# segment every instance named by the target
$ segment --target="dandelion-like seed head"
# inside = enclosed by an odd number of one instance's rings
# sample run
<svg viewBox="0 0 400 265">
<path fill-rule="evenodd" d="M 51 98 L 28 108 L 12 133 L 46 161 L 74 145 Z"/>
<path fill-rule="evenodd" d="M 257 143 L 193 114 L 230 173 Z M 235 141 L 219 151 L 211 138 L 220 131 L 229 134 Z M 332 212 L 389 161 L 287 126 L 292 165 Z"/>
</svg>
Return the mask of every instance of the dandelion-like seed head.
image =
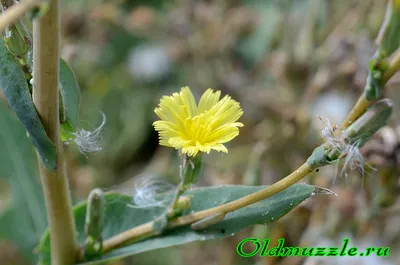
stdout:
<svg viewBox="0 0 400 265">
<path fill-rule="evenodd" d="M 101 151 L 100 143 L 102 138 L 101 135 L 101 131 L 106 122 L 106 117 L 104 113 L 102 113 L 103 120 L 101 124 L 97 128 L 92 131 L 88 131 L 83 129 L 79 129 L 74 133 L 71 134 L 75 137 L 74 141 L 78 148 L 81 153 L 87 157 L 86 153 L 91 152 Z"/>
<path fill-rule="evenodd" d="M 221 92 L 208 89 L 202 96 L 197 106 L 194 96 L 188 87 L 183 87 L 179 93 L 174 93 L 170 96 L 163 96 L 155 112 L 161 120 L 157 121 L 152 124 L 159 133 L 160 145 L 181 149 L 182 153 L 191 156 L 195 156 L 200 152 L 210 153 L 211 150 L 228 153 L 228 151 L 224 144 L 230 141 L 239 134 L 239 128 L 244 125 L 237 121 L 243 113 L 239 103 L 227 95 L 220 100 Z"/>
</svg>

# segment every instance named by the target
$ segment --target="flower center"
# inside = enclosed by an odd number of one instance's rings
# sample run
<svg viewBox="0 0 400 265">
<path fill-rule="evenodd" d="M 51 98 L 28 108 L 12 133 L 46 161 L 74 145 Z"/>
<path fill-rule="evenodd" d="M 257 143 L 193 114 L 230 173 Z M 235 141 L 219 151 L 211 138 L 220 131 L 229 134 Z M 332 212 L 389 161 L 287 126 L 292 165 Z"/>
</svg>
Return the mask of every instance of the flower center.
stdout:
<svg viewBox="0 0 400 265">
<path fill-rule="evenodd" d="M 192 145 L 201 144 L 205 144 L 206 137 L 212 132 L 212 128 L 210 124 L 209 114 L 208 116 L 206 112 L 202 113 L 193 117 L 189 117 L 185 120 L 184 125 L 186 140 L 191 141 L 190 144 Z"/>
</svg>

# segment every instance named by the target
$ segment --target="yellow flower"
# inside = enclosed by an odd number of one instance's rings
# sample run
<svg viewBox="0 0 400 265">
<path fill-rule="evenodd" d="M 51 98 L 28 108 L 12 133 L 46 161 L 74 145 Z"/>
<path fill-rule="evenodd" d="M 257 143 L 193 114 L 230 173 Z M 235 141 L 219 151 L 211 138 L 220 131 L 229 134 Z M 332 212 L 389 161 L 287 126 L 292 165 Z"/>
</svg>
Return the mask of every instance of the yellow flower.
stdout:
<svg viewBox="0 0 400 265">
<path fill-rule="evenodd" d="M 221 152 L 228 152 L 227 148 L 222 144 L 230 141 L 239 134 L 239 128 L 244 125 L 237 121 L 243 113 L 240 104 L 227 95 L 220 100 L 221 92 L 208 89 L 203 95 L 197 105 L 192 93 L 188 87 L 183 87 L 179 93 L 173 93 L 172 96 L 163 96 L 160 101 L 159 106 L 155 111 L 160 120 L 153 123 L 155 130 L 159 132 L 160 145 L 181 149 L 182 153 L 186 154 L 189 156 L 195 156 L 199 151 L 209 153 L 212 149 Z"/>
</svg>

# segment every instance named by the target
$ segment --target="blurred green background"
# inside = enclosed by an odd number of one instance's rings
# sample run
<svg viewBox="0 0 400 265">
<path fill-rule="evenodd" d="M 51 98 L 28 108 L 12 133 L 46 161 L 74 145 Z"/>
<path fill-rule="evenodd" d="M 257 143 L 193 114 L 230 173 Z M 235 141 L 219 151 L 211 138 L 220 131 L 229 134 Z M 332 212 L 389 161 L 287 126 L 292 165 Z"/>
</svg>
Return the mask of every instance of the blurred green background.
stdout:
<svg viewBox="0 0 400 265">
<path fill-rule="evenodd" d="M 178 91 L 183 86 L 190 86 L 197 99 L 209 87 L 217 89 L 239 101 L 244 111 L 241 122 L 245 124 L 240 133 L 228 146 L 229 154 L 213 153 L 207 156 L 199 186 L 228 184 L 267 185 L 275 182 L 298 167 L 321 142 L 320 132 L 323 126 L 317 115 L 329 119 L 334 125 L 341 122 L 363 90 L 368 70 L 368 63 L 376 48 L 374 41 L 384 17 L 386 1 L 360 0 L 230 0 L 205 1 L 195 0 L 142 0 L 90 1 L 64 0 L 62 4 L 62 56 L 74 70 L 82 91 L 80 127 L 90 131 L 101 123 L 101 111 L 108 117 L 102 136 L 102 151 L 90 154 L 88 160 L 72 145 L 68 146 L 69 174 L 74 203 L 83 200 L 94 187 L 134 194 L 136 180 L 142 176 L 156 176 L 177 184 L 179 180 L 179 159 L 176 150 L 158 146 L 158 137 L 151 124 L 157 119 L 153 111 L 162 96 Z M 255 226 L 224 240 L 195 243 L 146 253 L 111 263 L 115 265 L 130 264 L 140 265 L 229 264 L 285 265 L 306 264 L 399 264 L 400 222 L 399 180 L 400 152 L 400 129 L 398 121 L 400 97 L 396 91 L 400 78 L 396 75 L 388 85 L 385 96 L 394 100 L 394 113 L 390 123 L 361 149 L 369 165 L 364 176 L 352 170 L 342 175 L 340 165 L 331 165 L 311 174 L 303 181 L 332 189 L 339 197 L 319 197 L 308 200 L 278 221 L 268 226 Z M 30 264 L 31 249 L 19 247 L 17 243 L 26 239 L 36 243 L 46 224 L 35 160 L 29 144 L 22 133 L 20 142 L 0 146 L 0 168 L 12 167 L 8 171 L 0 169 L 0 212 L 7 213 L 12 209 L 29 209 L 24 216 L 8 214 L 7 218 L 0 219 L 0 264 Z M 238 256 L 235 249 L 238 242 L 251 235 L 261 238 L 270 237 L 272 242 L 281 237 L 291 246 L 340 246 L 343 238 L 350 237 L 352 245 L 362 248 L 372 246 L 391 246 L 390 258 L 369 257 L 253 258 L 244 259 Z M 4 127 L 10 115 L 0 116 L 2 144 L 15 136 L 12 131 L 22 131 L 18 123 Z M 34 219 L 36 235 L 23 221 Z M 36 203 L 28 198 L 22 199 L 22 192 L 37 197 Z M 19 162 L 13 165 L 5 164 L 10 155 Z M 7 175 L 10 171 L 21 177 Z"/>
</svg>

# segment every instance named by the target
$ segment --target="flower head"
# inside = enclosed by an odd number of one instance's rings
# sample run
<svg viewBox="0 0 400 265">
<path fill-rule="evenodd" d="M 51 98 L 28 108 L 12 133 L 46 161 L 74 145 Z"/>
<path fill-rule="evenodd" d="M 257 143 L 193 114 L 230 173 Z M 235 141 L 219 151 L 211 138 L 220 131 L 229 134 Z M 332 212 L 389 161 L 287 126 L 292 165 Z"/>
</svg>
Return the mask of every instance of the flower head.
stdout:
<svg viewBox="0 0 400 265">
<path fill-rule="evenodd" d="M 192 93 L 188 87 L 183 87 L 179 93 L 173 93 L 172 96 L 163 96 L 155 112 L 161 120 L 157 121 L 153 123 L 155 130 L 159 132 L 160 145 L 181 149 L 182 153 L 186 154 L 189 156 L 194 156 L 199 152 L 204 152 L 208 153 L 212 150 L 228 153 L 227 149 L 223 144 L 235 138 L 240 133 L 238 128 L 244 125 L 237 121 L 243 113 L 239 103 L 227 95 L 220 100 L 221 92 L 208 89 L 203 95 L 197 105 Z"/>
</svg>

